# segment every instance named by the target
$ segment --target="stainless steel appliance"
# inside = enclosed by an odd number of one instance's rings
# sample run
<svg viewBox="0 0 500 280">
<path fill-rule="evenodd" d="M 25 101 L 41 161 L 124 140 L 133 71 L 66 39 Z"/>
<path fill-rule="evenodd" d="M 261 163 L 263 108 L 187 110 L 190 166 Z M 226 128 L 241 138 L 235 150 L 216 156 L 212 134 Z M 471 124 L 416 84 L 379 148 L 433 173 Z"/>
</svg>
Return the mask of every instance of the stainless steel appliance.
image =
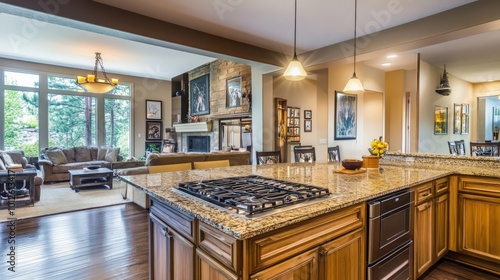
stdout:
<svg viewBox="0 0 500 280">
<path fill-rule="evenodd" d="M 286 206 L 301 204 L 327 197 L 331 194 L 328 189 L 304 184 L 285 181 L 268 178 L 255 175 L 249 176 L 225 178 L 221 179 L 192 182 L 180 183 L 178 189 L 183 192 L 187 193 L 222 207 L 245 217 L 254 217 L 258 214 L 271 212 L 271 210 L 282 209 Z"/>
<path fill-rule="evenodd" d="M 411 279 L 412 272 L 413 230 L 411 215 L 413 200 L 413 193 L 406 190 L 386 195 L 367 202 L 368 220 L 368 242 L 367 265 L 367 280 L 380 279 L 394 280 L 407 279 Z"/>
</svg>

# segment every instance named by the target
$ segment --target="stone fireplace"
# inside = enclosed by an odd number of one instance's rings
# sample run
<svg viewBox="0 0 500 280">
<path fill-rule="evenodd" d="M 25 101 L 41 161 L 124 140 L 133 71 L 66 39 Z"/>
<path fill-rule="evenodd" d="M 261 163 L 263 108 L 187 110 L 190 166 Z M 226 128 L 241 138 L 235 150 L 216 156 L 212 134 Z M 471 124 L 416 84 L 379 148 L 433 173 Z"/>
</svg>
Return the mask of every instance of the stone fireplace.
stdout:
<svg viewBox="0 0 500 280">
<path fill-rule="evenodd" d="M 210 136 L 187 136 L 186 139 L 187 152 L 210 152 L 210 148 L 211 144 L 210 140 Z"/>
</svg>

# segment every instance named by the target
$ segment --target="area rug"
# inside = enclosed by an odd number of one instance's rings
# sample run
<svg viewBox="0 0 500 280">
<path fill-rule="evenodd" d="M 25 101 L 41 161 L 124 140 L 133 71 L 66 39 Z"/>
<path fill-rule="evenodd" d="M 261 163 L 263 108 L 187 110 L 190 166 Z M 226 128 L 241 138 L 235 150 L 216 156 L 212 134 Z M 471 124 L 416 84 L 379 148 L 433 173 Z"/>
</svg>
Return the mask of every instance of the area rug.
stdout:
<svg viewBox="0 0 500 280">
<path fill-rule="evenodd" d="M 119 204 L 131 202 L 131 200 L 123 199 L 122 193 L 124 193 L 126 184 L 120 181 L 115 180 L 113 183 L 113 189 L 109 189 L 101 187 L 95 187 L 83 189 L 78 192 L 73 191 L 69 186 L 69 182 L 43 185 L 41 193 L 41 199 L 32 206 L 15 207 L 13 216 L 12 217 L 7 209 L 0 209 L 0 222 L 4 222 L 9 218 L 14 218 L 21 219 L 55 214 L 93 208 Z"/>
</svg>

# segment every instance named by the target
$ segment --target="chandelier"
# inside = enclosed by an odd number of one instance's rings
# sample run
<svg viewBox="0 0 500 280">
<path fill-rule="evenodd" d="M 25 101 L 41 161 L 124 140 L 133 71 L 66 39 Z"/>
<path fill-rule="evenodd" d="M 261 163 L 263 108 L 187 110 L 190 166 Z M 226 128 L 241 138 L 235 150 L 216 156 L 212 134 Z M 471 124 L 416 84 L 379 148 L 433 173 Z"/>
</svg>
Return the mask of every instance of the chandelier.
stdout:
<svg viewBox="0 0 500 280">
<path fill-rule="evenodd" d="M 103 66 L 103 61 L 101 57 L 101 53 L 96 52 L 96 57 L 95 66 L 92 74 L 88 74 L 87 76 L 77 76 L 77 83 L 88 91 L 94 93 L 101 94 L 109 92 L 115 88 L 118 83 L 118 79 L 110 79 L 107 75 Z M 99 66 L 102 74 L 102 78 L 98 76 L 98 66 Z"/>
</svg>

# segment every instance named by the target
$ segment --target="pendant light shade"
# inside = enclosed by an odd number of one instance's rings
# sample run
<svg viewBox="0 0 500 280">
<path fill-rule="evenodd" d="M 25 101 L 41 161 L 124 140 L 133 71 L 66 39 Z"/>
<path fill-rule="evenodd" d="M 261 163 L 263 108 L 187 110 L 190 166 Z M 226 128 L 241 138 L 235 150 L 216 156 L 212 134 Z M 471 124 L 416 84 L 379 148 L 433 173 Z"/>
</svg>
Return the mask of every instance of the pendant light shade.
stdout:
<svg viewBox="0 0 500 280">
<path fill-rule="evenodd" d="M 364 88 L 361 82 L 357 76 L 356 75 L 356 52 L 357 48 L 356 46 L 357 38 L 356 33 L 357 13 L 357 0 L 355 0 L 355 14 L 354 19 L 355 17 L 354 30 L 354 66 L 353 75 L 349 81 L 347 83 L 344 89 L 344 92 L 349 93 L 360 93 L 364 92 Z"/>
<path fill-rule="evenodd" d="M 296 37 L 297 5 L 297 0 L 295 0 L 295 10 L 294 31 L 294 54 L 293 58 L 287 67 L 283 75 L 287 80 L 296 81 L 303 80 L 307 75 L 307 73 L 300 62 L 297 58 L 296 51 Z"/>
<path fill-rule="evenodd" d="M 95 66 L 92 74 L 88 74 L 87 76 L 77 76 L 77 83 L 88 91 L 94 93 L 99 94 L 103 94 L 109 92 L 115 88 L 118 84 L 118 79 L 112 79 L 108 78 L 106 71 L 104 70 L 102 58 L 101 57 L 101 53 L 97 52 L 95 53 L 96 57 Z M 101 70 L 102 77 L 98 77 L 98 68 L 102 69 Z"/>
</svg>

